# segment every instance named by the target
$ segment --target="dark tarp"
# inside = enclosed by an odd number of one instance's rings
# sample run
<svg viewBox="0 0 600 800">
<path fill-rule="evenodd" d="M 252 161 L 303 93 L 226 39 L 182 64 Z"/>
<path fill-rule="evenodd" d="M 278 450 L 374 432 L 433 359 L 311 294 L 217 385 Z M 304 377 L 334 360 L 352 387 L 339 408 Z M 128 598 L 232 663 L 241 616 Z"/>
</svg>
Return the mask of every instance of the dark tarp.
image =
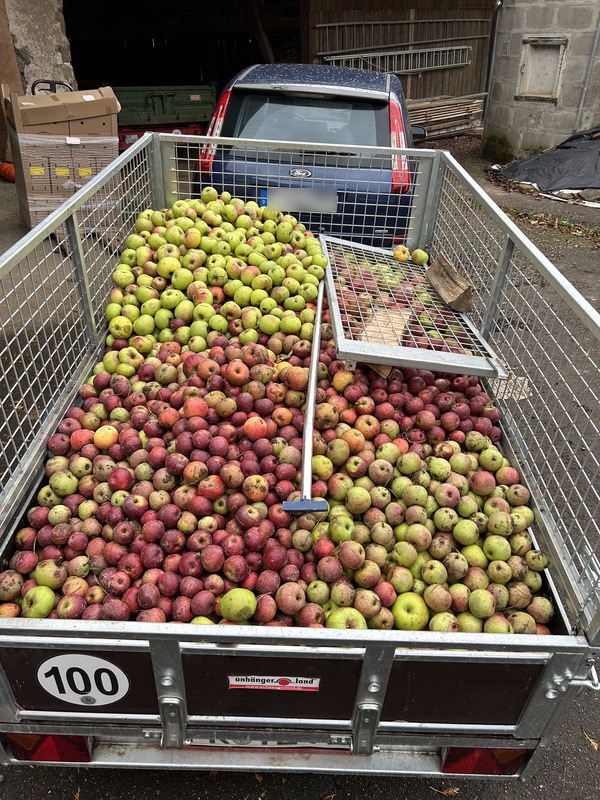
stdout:
<svg viewBox="0 0 600 800">
<path fill-rule="evenodd" d="M 552 192 L 567 189 L 578 190 L 596 188 L 600 188 L 600 126 L 573 135 L 556 147 L 540 154 L 529 156 L 515 162 L 500 170 L 498 174 L 509 180 L 536 184 L 541 191 Z"/>
</svg>

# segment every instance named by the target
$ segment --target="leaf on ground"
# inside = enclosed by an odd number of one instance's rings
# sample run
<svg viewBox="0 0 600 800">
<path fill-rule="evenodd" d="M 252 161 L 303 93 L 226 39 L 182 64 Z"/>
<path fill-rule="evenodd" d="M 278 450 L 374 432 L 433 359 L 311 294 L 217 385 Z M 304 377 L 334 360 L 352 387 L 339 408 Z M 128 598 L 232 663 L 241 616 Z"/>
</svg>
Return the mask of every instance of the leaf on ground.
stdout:
<svg viewBox="0 0 600 800">
<path fill-rule="evenodd" d="M 594 750 L 598 751 L 599 749 L 599 743 L 587 735 L 587 734 L 584 730 L 583 732 L 585 737 L 588 741 Z"/>
<path fill-rule="evenodd" d="M 257 773 L 255 775 L 256 782 L 262 783 L 263 779 L 263 777 L 261 774 Z"/>
<path fill-rule="evenodd" d="M 76 791 L 74 796 L 74 800 L 80 800 L 81 792 L 81 790 L 79 786 Z"/>
<path fill-rule="evenodd" d="M 327 795 L 321 800 L 334 800 L 335 796 L 336 798 L 336 793 L 332 793 L 332 794 Z"/>
<path fill-rule="evenodd" d="M 434 787 L 428 787 L 433 791 L 442 795 L 447 796 L 453 796 L 457 795 L 461 790 L 457 787 L 451 787 L 447 789 L 443 790 L 439 790 Z"/>
</svg>

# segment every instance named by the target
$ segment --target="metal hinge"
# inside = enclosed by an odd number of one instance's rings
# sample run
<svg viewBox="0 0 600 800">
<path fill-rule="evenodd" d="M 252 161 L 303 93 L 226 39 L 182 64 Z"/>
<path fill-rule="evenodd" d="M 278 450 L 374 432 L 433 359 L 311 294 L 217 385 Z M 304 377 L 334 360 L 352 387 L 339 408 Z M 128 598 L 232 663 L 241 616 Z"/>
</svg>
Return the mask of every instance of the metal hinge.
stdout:
<svg viewBox="0 0 600 800">
<path fill-rule="evenodd" d="M 547 684 L 546 695 L 549 699 L 554 699 L 560 694 L 565 692 L 572 687 L 590 689 L 594 691 L 600 691 L 600 683 L 595 666 L 591 665 L 589 669 L 589 678 L 574 678 L 573 674 L 568 670 L 561 676 L 556 676 Z"/>
<path fill-rule="evenodd" d="M 183 702 L 180 698 L 172 697 L 162 697 L 160 700 L 160 710 L 163 729 L 161 740 L 161 748 L 180 748 L 183 746 L 185 733 L 185 716 Z"/>
<path fill-rule="evenodd" d="M 375 703 L 362 703 L 356 707 L 353 719 L 353 732 L 352 751 L 354 754 L 371 755 L 374 749 L 374 738 L 379 722 L 381 706 Z"/>
</svg>

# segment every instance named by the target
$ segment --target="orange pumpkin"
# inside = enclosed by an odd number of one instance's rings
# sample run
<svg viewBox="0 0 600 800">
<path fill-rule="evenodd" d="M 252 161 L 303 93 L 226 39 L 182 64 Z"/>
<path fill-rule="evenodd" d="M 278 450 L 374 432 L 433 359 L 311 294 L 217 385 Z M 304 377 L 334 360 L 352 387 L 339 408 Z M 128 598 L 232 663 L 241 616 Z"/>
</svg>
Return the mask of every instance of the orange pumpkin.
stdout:
<svg viewBox="0 0 600 800">
<path fill-rule="evenodd" d="M 7 162 L 0 162 L 0 177 L 4 178 L 7 181 L 15 183 L 15 168 L 13 163 Z"/>
</svg>

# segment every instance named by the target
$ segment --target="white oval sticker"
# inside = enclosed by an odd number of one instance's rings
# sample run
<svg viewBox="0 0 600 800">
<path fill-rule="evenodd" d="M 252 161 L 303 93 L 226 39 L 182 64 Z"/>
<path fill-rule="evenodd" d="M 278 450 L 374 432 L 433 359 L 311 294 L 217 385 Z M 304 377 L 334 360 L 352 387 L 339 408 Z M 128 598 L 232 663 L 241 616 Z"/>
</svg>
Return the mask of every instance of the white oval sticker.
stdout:
<svg viewBox="0 0 600 800">
<path fill-rule="evenodd" d="M 52 657 L 41 664 L 37 672 L 37 679 L 42 688 L 51 695 L 71 704 L 88 707 L 112 704 L 123 698 L 129 690 L 130 683 L 128 677 L 121 669 L 110 662 L 93 655 L 73 654 Z"/>
</svg>

